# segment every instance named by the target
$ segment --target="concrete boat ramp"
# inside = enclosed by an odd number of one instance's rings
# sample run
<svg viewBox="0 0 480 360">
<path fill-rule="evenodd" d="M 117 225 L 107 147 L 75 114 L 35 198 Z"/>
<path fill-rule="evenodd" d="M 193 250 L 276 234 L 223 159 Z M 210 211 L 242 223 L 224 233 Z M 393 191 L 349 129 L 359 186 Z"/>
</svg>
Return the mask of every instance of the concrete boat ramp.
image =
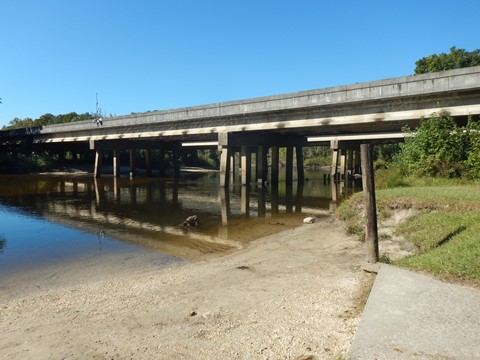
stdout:
<svg viewBox="0 0 480 360">
<path fill-rule="evenodd" d="M 443 359 L 480 359 L 480 289 L 446 283 L 418 273 L 382 264 L 379 271 L 361 319 L 351 347 L 350 356 L 351 360 L 398 359 Z"/>
</svg>

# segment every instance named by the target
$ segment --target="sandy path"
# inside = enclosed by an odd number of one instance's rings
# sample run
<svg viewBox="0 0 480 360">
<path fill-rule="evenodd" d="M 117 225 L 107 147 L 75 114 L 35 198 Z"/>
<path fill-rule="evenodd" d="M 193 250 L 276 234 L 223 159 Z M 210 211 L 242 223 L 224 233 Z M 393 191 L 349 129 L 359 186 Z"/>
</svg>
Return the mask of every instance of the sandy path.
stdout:
<svg viewBox="0 0 480 360">
<path fill-rule="evenodd" d="M 306 225 L 252 242 L 247 248 L 221 257 L 210 257 L 194 263 L 157 270 L 139 270 L 133 273 L 111 274 L 103 280 L 93 279 L 13 299 L 3 299 L 0 304 L 0 353 L 2 359 L 229 359 L 332 359 L 341 354 L 347 355 L 358 321 L 358 315 L 351 315 L 355 295 L 365 275 L 359 269 L 364 256 L 363 245 L 345 235 L 341 227 L 329 218 L 324 218 L 314 224 Z"/>
</svg>

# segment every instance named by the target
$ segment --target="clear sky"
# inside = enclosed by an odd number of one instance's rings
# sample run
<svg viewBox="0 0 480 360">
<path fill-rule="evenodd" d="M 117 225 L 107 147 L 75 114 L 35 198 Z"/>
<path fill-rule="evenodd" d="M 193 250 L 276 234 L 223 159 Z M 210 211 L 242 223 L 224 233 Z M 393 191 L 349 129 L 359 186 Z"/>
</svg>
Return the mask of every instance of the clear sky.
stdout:
<svg viewBox="0 0 480 360">
<path fill-rule="evenodd" d="M 412 75 L 416 61 L 423 57 L 448 51 L 453 46 L 471 51 L 480 48 L 480 1 L 476 0 L 292 0 L 244 0 L 240 1 L 212 0 L 0 0 L 0 23 L 1 45 L 0 68 L 0 128 L 14 118 L 36 118 L 46 113 L 58 114 L 96 112 L 96 93 L 101 109 L 107 115 L 119 115 L 236 100 Z"/>
</svg>

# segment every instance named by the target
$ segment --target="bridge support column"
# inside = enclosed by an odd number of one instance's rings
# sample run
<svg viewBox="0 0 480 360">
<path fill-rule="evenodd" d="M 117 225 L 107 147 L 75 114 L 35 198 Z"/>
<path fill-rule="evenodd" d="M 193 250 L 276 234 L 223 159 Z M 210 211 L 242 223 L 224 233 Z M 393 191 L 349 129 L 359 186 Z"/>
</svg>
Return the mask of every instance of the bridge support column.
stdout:
<svg viewBox="0 0 480 360">
<path fill-rule="evenodd" d="M 228 147 L 224 147 L 221 149 L 220 166 L 220 182 L 219 186 L 225 188 L 228 182 L 229 182 L 230 170 L 230 152 Z"/>
<path fill-rule="evenodd" d="M 97 149 L 95 155 L 94 175 L 95 178 L 100 178 L 101 174 L 101 169 L 103 152 L 102 151 Z"/>
<path fill-rule="evenodd" d="M 346 170 L 347 166 L 345 150 L 344 152 L 340 154 L 340 180 L 346 180 Z"/>
<path fill-rule="evenodd" d="M 304 168 L 303 155 L 303 151 L 301 146 L 297 146 L 295 151 L 296 151 L 297 174 L 297 181 L 299 185 L 303 185 L 305 177 L 304 176 Z"/>
<path fill-rule="evenodd" d="M 151 177 L 152 175 L 152 153 L 151 149 L 146 149 L 145 157 L 146 167 L 146 175 L 147 177 Z"/>
<path fill-rule="evenodd" d="M 331 173 L 332 182 L 334 182 L 337 180 L 338 172 L 339 152 L 338 141 L 331 141 L 332 157 L 332 161 L 331 170 L 330 175 Z"/>
<path fill-rule="evenodd" d="M 293 181 L 293 147 L 291 146 L 287 146 L 286 149 L 286 186 L 288 187 L 292 185 Z"/>
<path fill-rule="evenodd" d="M 119 150 L 117 149 L 113 149 L 113 175 L 115 178 L 120 176 L 119 159 Z"/>
<path fill-rule="evenodd" d="M 164 177 L 165 175 L 165 153 L 164 149 L 160 149 L 159 152 L 159 175 L 160 177 Z"/>
<path fill-rule="evenodd" d="M 130 169 L 130 178 L 132 178 L 136 176 L 136 150 L 134 149 L 130 149 L 129 151 Z"/>
<path fill-rule="evenodd" d="M 257 184 L 258 186 L 262 186 L 266 183 L 267 179 L 268 170 L 267 163 L 267 151 L 268 151 L 266 147 L 261 145 L 262 146 L 258 146 L 256 156 L 256 172 Z"/>
<path fill-rule="evenodd" d="M 246 145 L 242 145 L 241 148 L 241 185 L 246 186 L 250 185 L 251 177 L 251 154 L 250 150 Z"/>
<path fill-rule="evenodd" d="M 279 150 L 278 146 L 275 146 L 271 147 L 271 181 L 272 185 L 278 185 L 279 179 Z"/>
<path fill-rule="evenodd" d="M 233 186 L 235 182 L 236 178 L 238 174 L 237 164 L 236 157 L 236 152 L 233 150 L 228 150 L 230 154 L 229 157 L 230 161 L 229 166 L 230 170 L 229 171 L 229 182 L 231 186 Z"/>
<path fill-rule="evenodd" d="M 179 178 L 180 176 L 180 171 L 179 156 L 177 148 L 172 151 L 172 158 L 174 170 L 174 176 L 175 178 Z"/>
<path fill-rule="evenodd" d="M 346 182 L 349 181 L 352 176 L 354 172 L 353 163 L 353 156 L 354 152 L 353 149 L 348 149 L 347 152 L 346 157 L 347 155 L 347 170 L 345 174 L 345 180 Z"/>
<path fill-rule="evenodd" d="M 359 174 L 360 173 L 361 165 L 361 161 L 360 150 L 358 149 L 354 151 L 354 169 L 355 173 Z"/>
</svg>

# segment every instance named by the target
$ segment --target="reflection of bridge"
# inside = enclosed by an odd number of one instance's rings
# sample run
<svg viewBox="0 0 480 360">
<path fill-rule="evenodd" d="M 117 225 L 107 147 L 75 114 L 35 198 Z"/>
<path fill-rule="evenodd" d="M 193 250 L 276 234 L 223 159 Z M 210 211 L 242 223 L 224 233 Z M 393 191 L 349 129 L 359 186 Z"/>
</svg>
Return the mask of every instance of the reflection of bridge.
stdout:
<svg viewBox="0 0 480 360">
<path fill-rule="evenodd" d="M 286 147 L 286 183 L 292 183 L 295 149 L 299 183 L 303 181 L 303 161 L 301 148 L 314 144 L 329 144 L 334 152 L 332 168 L 335 172 L 342 156 L 347 156 L 342 166 L 352 168 L 358 158 L 357 146 L 362 142 L 401 138 L 401 128 L 407 125 L 415 127 L 421 118 L 444 109 L 460 122 L 467 116 L 480 114 L 480 66 L 443 72 L 412 76 L 246 100 L 107 118 L 100 128 L 89 122 L 53 125 L 40 128 L 0 133 L 0 144 L 12 151 L 18 146 L 23 145 L 25 151 L 96 151 L 95 174 L 100 177 L 101 162 L 104 151 L 112 155 L 114 177 L 119 175 L 119 151 L 128 149 L 130 153 L 130 173 L 135 173 L 135 150 L 145 149 L 147 175 L 152 173 L 152 149 L 158 150 L 160 173 L 164 170 L 165 151 L 171 153 L 176 170 L 177 153 L 186 142 L 197 147 L 216 146 L 221 150 L 221 185 L 225 187 L 232 172 L 237 170 L 236 164 L 240 164 L 242 184 L 249 184 L 251 177 L 251 153 L 256 154 L 256 180 L 263 185 L 271 168 L 270 181 L 273 185 L 278 182 L 279 161 L 279 147 Z"/>
<path fill-rule="evenodd" d="M 123 178 L 97 179 L 83 176 L 75 178 L 51 177 L 41 184 L 42 190 L 32 187 L 27 191 L 19 192 L 26 194 L 45 194 L 46 200 L 35 201 L 35 197 L 20 195 L 8 197 L 4 201 L 29 212 L 34 212 L 51 221 L 88 231 L 96 231 L 100 229 L 108 229 L 110 236 L 126 242 L 157 249 L 165 253 L 174 254 L 189 257 L 189 251 L 200 249 L 204 251 L 216 251 L 226 249 L 244 247 L 244 242 L 237 240 L 244 227 L 237 225 L 245 218 L 266 217 L 270 213 L 272 217 L 280 214 L 301 213 L 304 209 L 302 187 L 298 187 L 294 193 L 291 186 L 282 194 L 277 191 L 272 193 L 261 187 L 252 196 L 250 187 L 239 187 L 240 193 L 231 193 L 228 188 L 218 188 L 218 195 L 201 193 L 181 187 L 177 181 L 152 181 L 145 179 L 141 181 L 133 181 Z M 177 225 L 190 214 L 197 214 L 201 220 L 203 227 L 189 230 Z M 307 208 L 309 214 L 319 214 L 329 211 Z M 229 233 L 230 226 L 235 229 L 233 238 Z M 216 217 L 221 215 L 221 221 Z"/>
</svg>

